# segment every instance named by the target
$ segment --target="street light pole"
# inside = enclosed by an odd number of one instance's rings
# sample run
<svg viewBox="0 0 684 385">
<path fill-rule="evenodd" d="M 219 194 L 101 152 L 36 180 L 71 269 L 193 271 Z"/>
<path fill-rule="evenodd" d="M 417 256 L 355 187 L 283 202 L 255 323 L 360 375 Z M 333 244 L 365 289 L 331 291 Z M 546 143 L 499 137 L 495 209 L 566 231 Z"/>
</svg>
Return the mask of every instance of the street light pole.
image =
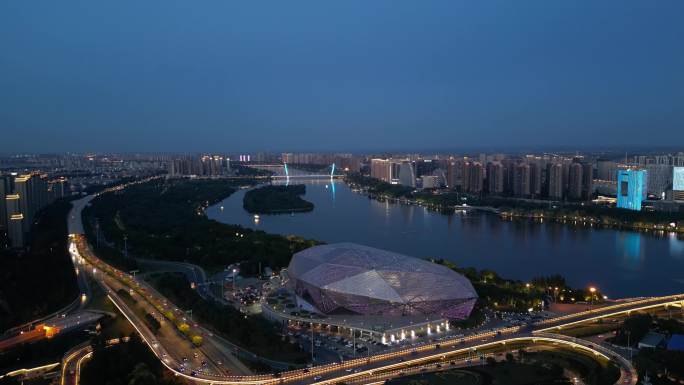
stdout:
<svg viewBox="0 0 684 385">
<path fill-rule="evenodd" d="M 310 324 L 311 330 L 311 356 L 312 364 L 314 361 L 314 332 L 313 327 L 314 327 L 313 323 Z"/>
<path fill-rule="evenodd" d="M 356 358 L 356 353 L 355 336 L 355 331 L 356 330 L 352 329 L 353 341 L 353 357 Z"/>
<path fill-rule="evenodd" d="M 630 363 L 632 360 L 632 351 L 631 347 L 630 342 L 631 331 L 627 330 L 629 331 L 626 331 L 628 340 L 627 345 L 627 346 L 629 353 L 630 359 Z"/>
</svg>

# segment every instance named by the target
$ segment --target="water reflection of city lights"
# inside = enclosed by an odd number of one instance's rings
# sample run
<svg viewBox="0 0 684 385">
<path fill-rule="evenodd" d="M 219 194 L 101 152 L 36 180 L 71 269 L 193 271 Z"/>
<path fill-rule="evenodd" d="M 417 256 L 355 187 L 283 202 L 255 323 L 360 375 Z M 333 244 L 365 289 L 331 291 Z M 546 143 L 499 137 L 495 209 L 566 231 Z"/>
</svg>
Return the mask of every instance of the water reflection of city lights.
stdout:
<svg viewBox="0 0 684 385">
<path fill-rule="evenodd" d="M 641 234 L 632 232 L 621 232 L 616 235 L 616 251 L 618 255 L 622 256 L 622 263 L 625 268 L 632 270 L 638 269 L 643 261 L 644 254 L 641 242 L 642 237 Z"/>
<path fill-rule="evenodd" d="M 671 255 L 676 258 L 680 258 L 684 257 L 684 239 L 679 238 L 676 233 L 670 233 L 668 237 L 669 239 L 669 246 Z"/>
</svg>

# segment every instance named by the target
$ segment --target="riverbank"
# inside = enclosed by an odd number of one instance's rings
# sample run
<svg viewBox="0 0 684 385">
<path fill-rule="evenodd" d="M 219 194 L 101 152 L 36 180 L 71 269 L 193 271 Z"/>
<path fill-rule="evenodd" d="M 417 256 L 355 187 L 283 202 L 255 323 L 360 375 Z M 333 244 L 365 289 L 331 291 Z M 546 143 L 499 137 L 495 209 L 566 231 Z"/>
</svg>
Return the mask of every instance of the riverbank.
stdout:
<svg viewBox="0 0 684 385">
<path fill-rule="evenodd" d="M 672 294 L 684 290 L 682 272 L 684 268 L 684 235 L 664 232 L 624 231 L 611 228 L 543 220 L 508 218 L 478 210 L 452 210 L 446 215 L 425 205 L 409 204 L 396 204 L 370 198 L 341 181 L 308 181 L 305 199 L 315 204 L 315 210 L 304 215 L 263 215 L 258 221 L 242 207 L 242 199 L 247 190 L 242 190 L 206 210 L 207 216 L 215 220 L 273 234 L 294 235 L 329 243 L 353 242 L 417 257 L 443 258 L 461 266 L 472 266 L 478 269 L 492 269 L 504 276 L 528 282 L 536 276 L 562 274 L 571 286 L 579 288 L 595 286 L 611 298 L 635 296 Z"/>
<path fill-rule="evenodd" d="M 432 210 L 446 213 L 474 210 L 487 212 L 498 215 L 504 219 L 523 219 L 555 221 L 559 223 L 609 228 L 623 230 L 684 233 L 684 213 L 676 213 L 649 211 L 635 211 L 584 202 L 565 203 L 550 201 L 535 201 L 523 199 L 502 197 L 483 197 L 448 191 L 419 191 L 409 187 L 391 184 L 358 174 L 350 174 L 344 179 L 354 190 L 365 194 L 373 199 L 384 200 L 398 203 L 424 206 Z"/>
<path fill-rule="evenodd" d="M 215 179 L 179 179 L 157 180 L 128 187 L 123 191 L 98 196 L 84 212 L 86 221 L 99 224 L 100 236 L 108 241 L 114 250 L 122 250 L 126 248 L 129 255 L 144 258 L 190 262 L 211 271 L 221 270 L 231 264 L 239 263 L 244 275 L 253 275 L 258 273 L 259 266 L 277 269 L 287 266 L 293 253 L 311 246 L 317 243 L 298 237 L 288 237 L 247 229 L 239 225 L 225 224 L 207 218 L 205 212 L 206 208 L 230 196 L 241 187 L 254 186 L 259 182 L 253 178 L 236 179 Z"/>
</svg>

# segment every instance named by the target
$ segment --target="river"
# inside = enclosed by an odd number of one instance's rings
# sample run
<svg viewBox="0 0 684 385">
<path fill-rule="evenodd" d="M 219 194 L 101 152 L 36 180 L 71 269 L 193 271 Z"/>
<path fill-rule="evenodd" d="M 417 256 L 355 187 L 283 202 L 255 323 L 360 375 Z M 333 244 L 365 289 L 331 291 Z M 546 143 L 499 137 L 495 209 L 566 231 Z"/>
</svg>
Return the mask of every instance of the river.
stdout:
<svg viewBox="0 0 684 385">
<path fill-rule="evenodd" d="M 673 234 L 653 234 L 586 227 L 557 223 L 542 223 L 524 219 L 504 220 L 495 215 L 482 212 L 443 214 L 418 206 L 376 201 L 353 191 L 342 181 L 305 181 L 307 189 L 305 199 L 314 203 L 315 209 L 309 213 L 262 215 L 258 223 L 241 207 L 245 189 L 206 210 L 208 217 L 223 222 L 285 235 L 293 234 L 330 243 L 339 242 L 353 242 L 398 252 L 417 257 L 436 257 L 448 259 L 459 266 L 494 270 L 503 277 L 524 280 L 543 275 L 562 274 L 573 287 L 595 286 L 610 297 L 619 297 L 684 293 L 684 239 Z"/>
</svg>

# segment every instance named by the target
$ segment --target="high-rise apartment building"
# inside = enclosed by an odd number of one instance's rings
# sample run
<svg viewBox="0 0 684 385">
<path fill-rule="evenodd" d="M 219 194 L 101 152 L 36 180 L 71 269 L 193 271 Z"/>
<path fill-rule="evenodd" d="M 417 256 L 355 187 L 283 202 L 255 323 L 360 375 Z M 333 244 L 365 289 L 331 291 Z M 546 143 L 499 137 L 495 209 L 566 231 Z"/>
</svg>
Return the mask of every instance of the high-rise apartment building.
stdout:
<svg viewBox="0 0 684 385">
<path fill-rule="evenodd" d="M 559 200 L 563 199 L 564 186 L 563 188 L 563 165 L 559 163 L 548 163 L 547 166 L 548 194 L 549 198 Z"/>
<path fill-rule="evenodd" d="M 569 165 L 568 184 L 568 198 L 577 200 L 582 198 L 583 186 L 583 168 L 581 163 L 574 162 Z"/>
<path fill-rule="evenodd" d="M 36 214 L 51 202 L 48 193 L 48 186 L 47 175 L 36 173 L 22 175 L 14 177 L 13 194 L 5 194 L 5 214 L 8 232 L 13 247 L 19 247 L 23 246 L 25 235 L 30 229 Z M 20 226 L 20 231 L 16 227 Z"/>
<path fill-rule="evenodd" d="M 205 155 L 200 157 L 188 157 L 173 159 L 169 161 L 168 168 L 168 176 L 215 176 L 226 175 L 231 172 L 230 158 L 219 155 Z"/>
<path fill-rule="evenodd" d="M 520 197 L 530 197 L 530 165 L 525 163 L 521 163 L 516 165 L 515 169 L 513 189 L 513 195 Z"/>
<path fill-rule="evenodd" d="M 371 177 L 390 183 L 392 179 L 392 165 L 390 161 L 386 159 L 371 159 L 371 163 L 370 167 Z"/>
<path fill-rule="evenodd" d="M 467 162 L 465 166 L 464 179 L 464 191 L 472 193 L 481 193 L 482 191 L 484 176 L 484 169 L 481 163 L 477 162 Z"/>
<path fill-rule="evenodd" d="M 589 200 L 593 198 L 594 190 L 593 183 L 594 169 L 592 163 L 582 163 L 582 199 Z"/>
<path fill-rule="evenodd" d="M 24 246 L 24 239 L 25 227 L 24 223 L 25 219 L 21 211 L 22 209 L 22 204 L 20 195 L 16 194 L 10 194 L 5 197 L 7 215 L 8 231 L 7 231 L 10 241 L 11 246 L 14 248 L 20 248 Z"/>
<path fill-rule="evenodd" d="M 47 187 L 46 183 L 44 184 L 42 178 L 34 174 L 27 174 L 25 175 L 17 176 L 14 180 L 14 191 L 20 198 L 20 213 L 23 217 L 22 221 L 24 233 L 28 232 L 33 221 L 35 213 L 46 204 L 47 199 L 43 197 L 43 193 L 40 189 L 45 186 L 45 196 L 47 193 Z"/>
<path fill-rule="evenodd" d="M 8 225 L 7 220 L 8 220 L 7 215 L 6 196 L 10 194 L 10 189 L 9 178 L 5 176 L 0 176 L 0 228 L 6 229 Z"/>
<path fill-rule="evenodd" d="M 487 164 L 487 172 L 488 190 L 489 194 L 498 195 L 502 194 L 504 191 L 504 170 L 503 166 L 501 162 L 495 161 Z"/>
<path fill-rule="evenodd" d="M 451 159 L 447 161 L 446 181 L 447 187 L 454 190 L 460 189 L 463 187 L 463 183 L 464 161 L 461 159 Z"/>
<path fill-rule="evenodd" d="M 505 159 L 502 163 L 504 170 L 504 194 L 514 194 L 515 173 L 517 164 L 515 160 L 511 159 Z"/>
<path fill-rule="evenodd" d="M 542 168 L 537 160 L 529 163 L 530 169 L 530 195 L 534 197 L 540 197 L 542 190 Z"/>
</svg>

